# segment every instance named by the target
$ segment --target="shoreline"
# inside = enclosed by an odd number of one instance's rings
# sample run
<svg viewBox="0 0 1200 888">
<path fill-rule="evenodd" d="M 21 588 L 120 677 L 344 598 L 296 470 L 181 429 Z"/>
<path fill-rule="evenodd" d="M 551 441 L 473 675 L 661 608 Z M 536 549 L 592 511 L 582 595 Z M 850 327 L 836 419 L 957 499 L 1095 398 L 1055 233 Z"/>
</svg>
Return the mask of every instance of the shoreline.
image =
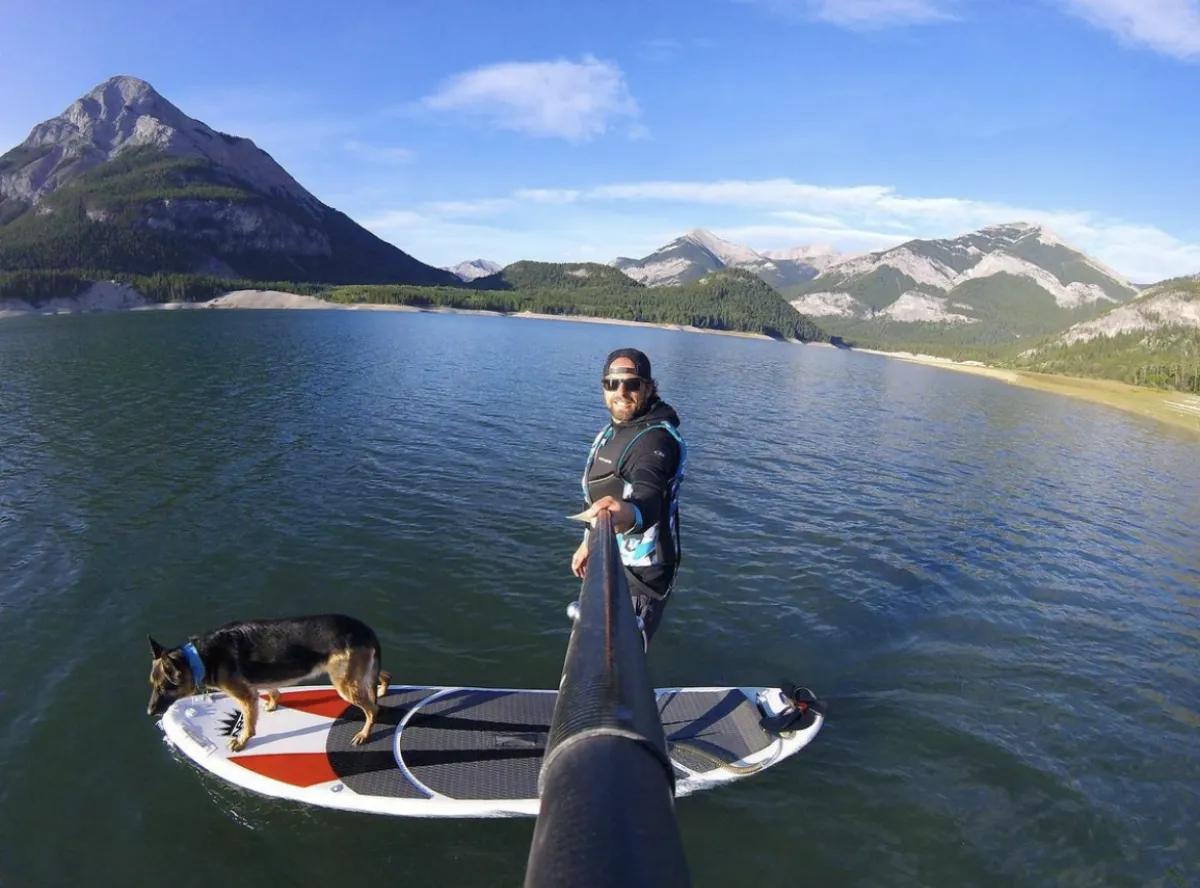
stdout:
<svg viewBox="0 0 1200 888">
<path fill-rule="evenodd" d="M 98 281 L 78 296 L 54 299 L 39 307 L 15 300 L 0 301 L 0 318 L 35 315 L 74 314 L 112 311 L 207 310 L 257 310 L 266 309 L 368 311 L 397 311 L 518 318 L 642 327 L 682 332 L 729 336 L 836 349 L 831 343 L 774 338 L 760 333 L 717 330 L 686 325 L 522 311 L 506 312 L 494 310 L 370 303 L 337 303 L 315 297 L 279 291 L 259 290 L 233 291 L 203 302 L 154 303 L 126 284 Z M 973 361 L 965 362 L 904 351 L 891 352 L 865 348 L 838 349 L 988 377 L 1008 384 L 1098 403 L 1200 434 L 1200 396 L 1134 386 L 1113 380 L 1069 376 L 1000 368 Z"/>
<path fill-rule="evenodd" d="M 1154 420 L 1195 433 L 1200 433 L 1200 396 L 1136 386 L 1110 379 L 1069 376 L 995 367 L 978 362 L 960 362 L 945 358 L 909 352 L 887 352 L 874 349 L 856 348 L 850 350 L 918 364 L 987 377 L 1016 386 L 1097 403 Z"/>
<path fill-rule="evenodd" d="M 797 344 L 828 345 L 824 343 L 806 343 L 793 339 L 780 339 L 759 333 L 719 330 L 683 325 L 575 315 L 563 315 L 522 311 L 516 312 L 436 306 L 419 306 L 384 303 L 338 303 L 312 296 L 269 290 L 248 290 L 232 291 L 202 302 L 176 302 L 158 303 L 147 300 L 129 285 L 98 281 L 80 296 L 55 299 L 37 307 L 15 300 L 0 301 L 0 319 L 7 317 L 89 313 L 124 310 L 130 311 L 245 310 L 275 310 L 395 311 L 519 318 L 632 326 L 695 333 L 731 336 Z"/>
</svg>

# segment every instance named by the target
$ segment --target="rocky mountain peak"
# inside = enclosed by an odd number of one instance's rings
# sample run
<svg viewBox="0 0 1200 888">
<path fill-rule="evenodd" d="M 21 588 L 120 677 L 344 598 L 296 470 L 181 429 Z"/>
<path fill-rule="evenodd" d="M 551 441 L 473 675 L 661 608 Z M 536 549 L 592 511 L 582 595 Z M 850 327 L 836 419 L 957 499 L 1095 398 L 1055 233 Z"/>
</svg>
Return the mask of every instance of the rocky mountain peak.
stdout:
<svg viewBox="0 0 1200 888">
<path fill-rule="evenodd" d="M 122 75 L 108 79 L 71 104 L 64 112 L 35 126 L 25 141 L 3 157 L 10 162 L 0 164 L 0 196 L 32 203 L 94 167 L 131 148 L 150 147 L 169 155 L 200 157 L 264 193 L 294 199 L 316 208 L 318 201 L 251 140 L 223 134 L 190 117 L 158 93 L 148 82 L 132 76 Z"/>
<path fill-rule="evenodd" d="M 461 262 L 455 265 L 443 268 L 457 276 L 460 280 L 469 281 L 494 274 L 502 270 L 502 266 L 498 263 L 485 259 L 475 259 Z"/>
<path fill-rule="evenodd" d="M 36 270 L 91 267 L 114 273 L 157 273 L 218 274 L 265 281 L 458 284 L 456 276 L 424 264 L 318 200 L 253 141 L 216 130 L 184 113 L 141 78 L 121 75 L 97 85 L 56 116 L 36 125 L 21 144 L 0 156 L 0 267 Z"/>
</svg>

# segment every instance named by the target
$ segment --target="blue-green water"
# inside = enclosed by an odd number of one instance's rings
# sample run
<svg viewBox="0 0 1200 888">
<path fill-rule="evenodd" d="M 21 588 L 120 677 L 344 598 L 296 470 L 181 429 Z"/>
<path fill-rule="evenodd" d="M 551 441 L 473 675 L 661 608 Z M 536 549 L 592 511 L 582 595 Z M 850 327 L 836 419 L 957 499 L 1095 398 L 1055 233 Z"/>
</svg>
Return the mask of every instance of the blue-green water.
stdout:
<svg viewBox="0 0 1200 888">
<path fill-rule="evenodd" d="M 146 713 L 149 631 L 166 643 L 236 618 L 333 610 L 359 615 L 378 629 L 395 682 L 542 687 L 557 685 L 569 627 L 563 610 L 579 589 L 569 570 L 583 457 L 604 416 L 597 379 L 603 355 L 620 344 L 645 348 L 690 444 L 690 473 L 683 490 L 684 570 L 649 660 L 656 685 L 806 683 L 831 702 L 827 727 L 801 755 L 738 784 L 678 801 L 679 824 L 695 886 L 1175 886 L 1200 882 L 1200 445 L 1194 436 L 1098 406 L 880 357 L 745 339 L 593 324 L 409 313 L 155 312 L 0 321 L 0 885 L 327 885 L 331 884 L 520 885 L 534 821 L 419 821 L 310 810 L 241 794 L 174 758 Z"/>
</svg>

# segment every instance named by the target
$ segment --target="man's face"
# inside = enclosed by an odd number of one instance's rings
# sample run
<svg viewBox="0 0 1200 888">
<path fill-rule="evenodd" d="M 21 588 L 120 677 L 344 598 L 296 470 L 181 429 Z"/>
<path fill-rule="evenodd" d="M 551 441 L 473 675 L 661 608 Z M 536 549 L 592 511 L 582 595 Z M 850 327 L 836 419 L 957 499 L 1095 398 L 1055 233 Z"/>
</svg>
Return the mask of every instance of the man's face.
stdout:
<svg viewBox="0 0 1200 888">
<path fill-rule="evenodd" d="M 613 362 L 603 380 L 602 388 L 606 406 L 615 422 L 627 422 L 639 415 L 653 394 L 651 381 L 637 376 L 637 372 L 633 361 L 627 358 L 619 358 Z"/>
</svg>

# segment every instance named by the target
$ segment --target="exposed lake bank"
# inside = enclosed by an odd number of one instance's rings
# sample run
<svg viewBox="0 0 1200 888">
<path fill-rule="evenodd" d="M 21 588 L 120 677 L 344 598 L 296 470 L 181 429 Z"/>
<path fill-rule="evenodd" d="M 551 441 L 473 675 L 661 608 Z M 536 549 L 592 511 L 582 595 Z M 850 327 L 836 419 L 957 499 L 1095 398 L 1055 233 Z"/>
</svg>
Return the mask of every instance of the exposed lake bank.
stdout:
<svg viewBox="0 0 1200 888">
<path fill-rule="evenodd" d="M 860 352 L 988 377 L 1026 388 L 1083 399 L 1130 412 L 1195 432 L 1200 432 L 1200 396 L 1130 385 L 1113 380 L 1049 374 L 995 367 L 976 362 L 960 362 L 934 356 L 904 352 L 890 352 L 868 349 L 854 349 Z"/>
</svg>

